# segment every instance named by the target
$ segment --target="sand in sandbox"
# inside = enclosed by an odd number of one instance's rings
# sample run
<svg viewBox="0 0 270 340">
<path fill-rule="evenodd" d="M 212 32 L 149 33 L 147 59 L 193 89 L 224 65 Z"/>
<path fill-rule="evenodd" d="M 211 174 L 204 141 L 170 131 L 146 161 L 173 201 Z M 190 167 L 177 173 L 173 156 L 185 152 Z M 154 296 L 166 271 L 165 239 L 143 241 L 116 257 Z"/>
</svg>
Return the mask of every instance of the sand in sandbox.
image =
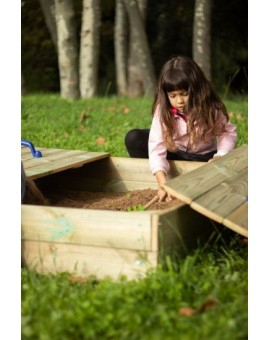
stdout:
<svg viewBox="0 0 270 340">
<path fill-rule="evenodd" d="M 46 194 L 46 196 L 49 200 L 50 204 L 54 206 L 71 207 L 101 210 L 107 210 L 124 211 L 133 210 L 137 207 L 146 205 L 147 203 L 157 195 L 157 191 L 152 189 L 145 189 L 141 190 L 136 190 L 123 193 L 115 192 L 89 192 L 64 190 Z M 173 200 L 169 202 L 155 202 L 146 210 L 160 210 L 169 208 L 181 204 L 180 200 L 173 198 Z"/>
</svg>

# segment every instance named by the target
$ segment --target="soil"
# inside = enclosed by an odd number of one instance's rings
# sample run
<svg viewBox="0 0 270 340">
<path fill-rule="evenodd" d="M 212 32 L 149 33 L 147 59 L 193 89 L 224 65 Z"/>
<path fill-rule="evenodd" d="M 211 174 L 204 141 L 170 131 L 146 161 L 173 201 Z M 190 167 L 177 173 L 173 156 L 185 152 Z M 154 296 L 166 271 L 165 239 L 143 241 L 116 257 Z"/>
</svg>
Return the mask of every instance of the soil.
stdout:
<svg viewBox="0 0 270 340">
<path fill-rule="evenodd" d="M 130 211 L 145 210 L 141 208 L 156 196 L 157 191 L 152 189 L 144 189 L 142 190 L 136 190 L 123 193 L 115 192 L 93 192 L 71 191 L 63 191 L 55 193 L 47 193 L 45 197 L 49 199 L 49 204 L 54 206 L 71 207 L 91 209 L 101 210 Z M 146 210 L 161 210 L 166 209 L 178 205 L 182 202 L 174 197 L 173 200 L 169 202 L 155 202 Z"/>
</svg>

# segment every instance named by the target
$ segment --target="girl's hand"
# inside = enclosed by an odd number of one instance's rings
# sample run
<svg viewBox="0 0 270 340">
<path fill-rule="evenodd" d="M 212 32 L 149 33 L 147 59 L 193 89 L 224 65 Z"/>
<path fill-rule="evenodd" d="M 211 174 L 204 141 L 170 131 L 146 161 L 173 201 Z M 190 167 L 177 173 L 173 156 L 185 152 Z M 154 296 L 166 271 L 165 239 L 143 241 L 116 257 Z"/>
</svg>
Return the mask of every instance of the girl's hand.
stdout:
<svg viewBox="0 0 270 340">
<path fill-rule="evenodd" d="M 171 196 L 165 191 L 161 188 L 158 189 L 158 194 L 157 194 L 159 198 L 159 202 L 166 201 L 164 202 L 168 202 L 172 200 Z"/>
<path fill-rule="evenodd" d="M 157 171 L 155 174 L 159 187 L 158 188 L 158 192 L 157 194 L 159 198 L 159 202 L 165 201 L 168 202 L 172 200 L 171 196 L 164 191 L 160 186 L 166 183 L 166 174 L 162 171 Z"/>
</svg>

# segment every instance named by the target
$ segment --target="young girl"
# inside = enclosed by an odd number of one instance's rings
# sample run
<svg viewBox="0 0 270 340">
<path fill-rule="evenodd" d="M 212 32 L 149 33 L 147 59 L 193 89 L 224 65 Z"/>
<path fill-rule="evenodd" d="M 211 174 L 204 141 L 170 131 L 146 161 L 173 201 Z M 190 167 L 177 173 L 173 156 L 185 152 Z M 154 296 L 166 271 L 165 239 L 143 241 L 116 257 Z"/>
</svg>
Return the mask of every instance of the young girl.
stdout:
<svg viewBox="0 0 270 340">
<path fill-rule="evenodd" d="M 128 132 L 125 139 L 125 143 L 130 157 L 141 158 L 149 158 L 150 169 L 155 176 L 159 186 L 158 193 L 159 201 L 170 201 L 171 197 L 160 186 L 166 182 L 166 175 L 169 169 L 169 164 L 168 160 L 211 161 L 226 154 L 235 148 L 237 135 L 235 126 L 230 122 L 226 108 L 199 66 L 189 57 L 177 56 L 166 62 L 162 68 L 152 109 L 153 121 L 150 129 L 135 129 Z"/>
</svg>

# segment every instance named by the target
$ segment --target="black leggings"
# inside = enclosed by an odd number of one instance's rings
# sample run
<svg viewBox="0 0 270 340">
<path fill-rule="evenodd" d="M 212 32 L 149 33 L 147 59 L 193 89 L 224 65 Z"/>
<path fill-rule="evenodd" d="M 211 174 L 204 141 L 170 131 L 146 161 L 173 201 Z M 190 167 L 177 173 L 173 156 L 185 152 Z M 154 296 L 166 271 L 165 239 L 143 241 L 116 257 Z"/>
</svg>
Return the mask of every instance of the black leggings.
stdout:
<svg viewBox="0 0 270 340">
<path fill-rule="evenodd" d="M 125 137 L 125 144 L 130 157 L 133 158 L 149 158 L 148 151 L 148 141 L 149 137 L 150 129 L 133 129 L 128 132 Z M 195 154 L 189 153 L 180 150 L 173 152 L 167 151 L 167 160 L 181 160 L 190 161 L 205 162 L 214 157 L 212 156 L 217 152 L 215 151 L 202 155 L 200 154 Z"/>
</svg>

